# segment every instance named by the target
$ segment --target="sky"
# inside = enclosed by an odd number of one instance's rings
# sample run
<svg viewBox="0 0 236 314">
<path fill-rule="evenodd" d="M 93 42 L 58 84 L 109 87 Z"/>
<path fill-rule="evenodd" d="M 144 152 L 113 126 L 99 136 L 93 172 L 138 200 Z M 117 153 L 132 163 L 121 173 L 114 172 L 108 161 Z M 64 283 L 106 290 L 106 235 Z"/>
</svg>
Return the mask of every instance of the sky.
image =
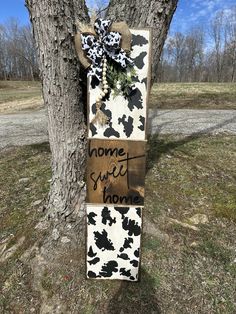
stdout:
<svg viewBox="0 0 236 314">
<path fill-rule="evenodd" d="M 179 0 L 179 4 L 173 19 L 172 22 L 170 32 L 180 31 L 185 33 L 192 27 L 199 25 L 203 26 L 207 28 L 210 20 L 218 10 L 225 10 L 226 12 L 234 5 L 236 5 L 236 0 Z M 5 23 L 9 18 L 13 17 L 18 19 L 21 24 L 25 24 L 29 23 L 29 17 L 28 12 L 24 4 L 24 0 L 0 0 L 0 23 Z M 103 3 L 105 5 L 109 2 L 106 0 L 87 0 L 88 6 L 95 6 L 97 2 L 101 6 Z"/>
<path fill-rule="evenodd" d="M 236 5 L 236 0 L 179 0 L 179 4 L 172 21 L 171 28 L 171 32 L 174 32 L 178 31 L 184 33 L 188 32 L 191 28 L 199 25 L 205 28 L 208 28 L 210 20 L 212 19 L 217 12 L 223 10 L 227 13 L 232 6 Z"/>
</svg>

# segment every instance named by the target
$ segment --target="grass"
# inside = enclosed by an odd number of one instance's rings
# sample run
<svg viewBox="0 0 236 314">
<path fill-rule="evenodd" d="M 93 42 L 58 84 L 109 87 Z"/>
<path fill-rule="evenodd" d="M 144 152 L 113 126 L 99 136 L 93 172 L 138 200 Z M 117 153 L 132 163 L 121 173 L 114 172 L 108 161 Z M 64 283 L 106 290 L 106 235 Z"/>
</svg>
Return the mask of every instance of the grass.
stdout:
<svg viewBox="0 0 236 314">
<path fill-rule="evenodd" d="M 191 137 L 175 139 L 175 141 L 171 136 L 164 139 L 152 137 L 149 142 L 151 149 L 149 163 L 148 167 L 152 169 L 153 176 L 147 178 L 147 189 L 151 188 L 159 198 L 151 202 L 155 204 L 160 204 L 156 210 L 162 209 L 167 210 L 170 208 L 176 213 L 180 211 L 183 215 L 185 210 L 194 212 L 196 209 L 200 214 L 210 210 L 216 217 L 225 217 L 236 221 L 236 175 L 236 148 L 234 136 L 200 137 L 191 138 Z M 153 213 L 155 216 L 156 212 L 154 209 Z"/>
<path fill-rule="evenodd" d="M 23 110 L 37 109 L 41 107 L 43 103 L 41 93 L 41 86 L 40 82 L 24 81 L 0 81 L 0 113 L 11 113 Z"/>
<path fill-rule="evenodd" d="M 236 84 L 226 83 L 159 83 L 153 85 L 150 100 L 150 108 L 167 109 L 236 109 Z M 20 81 L 0 81 L 0 113 L 10 113 L 22 110 L 37 109 L 42 107 L 41 87 L 40 82 Z"/>
<path fill-rule="evenodd" d="M 14 148 L 1 152 L 0 169 L 0 244 L 0 252 L 2 252 L 3 259 L 6 252 L 10 252 L 9 258 L 1 262 L 0 273 L 0 285 L 6 293 L 10 289 L 12 298 L 21 297 L 25 307 L 30 306 L 30 299 L 36 294 L 32 290 L 31 275 L 31 271 L 30 267 L 21 261 L 22 256 L 35 244 L 44 234 L 39 232 L 34 228 L 43 215 L 39 207 L 34 205 L 35 201 L 42 200 L 46 197 L 49 187 L 50 171 L 49 162 L 50 164 L 49 144 L 43 144 L 41 145 L 34 145 L 21 148 Z M 0 313 L 8 313 L 9 300 L 4 293 L 0 298 L 0 309 L 3 305 L 5 310 Z M 17 313 L 21 312 L 16 305 L 15 312 Z M 22 286 L 18 285 L 19 279 L 21 277 Z M 14 247 L 13 255 L 11 253 Z M 19 242 L 21 244 L 16 246 Z"/>
<path fill-rule="evenodd" d="M 1 104 L 12 101 L 17 101 L 25 99 L 37 97 L 41 97 L 41 89 L 40 82 L 24 81 L 0 81 L 0 104 Z"/>
<path fill-rule="evenodd" d="M 60 241 L 53 244 L 54 252 L 47 263 L 38 284 L 45 293 L 47 304 L 61 304 L 62 313 L 147 313 L 236 313 L 235 296 L 236 268 L 235 260 L 236 256 L 234 235 L 236 231 L 236 138 L 232 136 L 223 136 L 186 138 L 170 136 L 153 137 L 149 139 L 149 155 L 147 167 L 146 190 L 146 202 L 144 215 L 147 232 L 143 233 L 141 282 L 136 284 L 116 281 L 89 281 L 84 279 L 84 248 L 71 245 L 63 245 Z M 1 154 L 0 178 L 2 187 L 0 197 L 1 218 L 0 223 L 0 240 L 9 237 L 8 247 L 14 246 L 24 235 L 26 239 L 13 255 L 2 264 L 1 271 L 3 291 L 0 306 L 3 313 L 27 313 L 30 307 L 39 312 L 41 300 L 35 287 L 30 261 L 33 256 L 29 255 L 28 262 L 22 257 L 35 242 L 37 237 L 44 237 L 33 228 L 42 216 L 32 204 L 35 200 L 44 198 L 48 192 L 50 173 L 50 152 L 47 144 L 43 144 L 8 150 Z M 188 223 L 190 218 L 198 213 L 208 216 L 209 223 L 197 225 L 198 232 L 171 220 Z M 30 178 L 27 182 L 19 182 L 20 178 Z"/>
<path fill-rule="evenodd" d="M 236 83 L 159 83 L 153 85 L 150 100 L 150 108 L 167 109 L 236 109 Z"/>
</svg>

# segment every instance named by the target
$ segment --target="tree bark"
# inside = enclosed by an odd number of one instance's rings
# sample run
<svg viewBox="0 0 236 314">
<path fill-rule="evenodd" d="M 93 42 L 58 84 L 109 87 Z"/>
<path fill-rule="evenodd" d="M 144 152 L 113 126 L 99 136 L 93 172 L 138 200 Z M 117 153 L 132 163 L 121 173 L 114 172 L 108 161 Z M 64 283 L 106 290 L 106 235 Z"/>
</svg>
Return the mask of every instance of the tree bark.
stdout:
<svg viewBox="0 0 236 314">
<path fill-rule="evenodd" d="M 75 22 L 78 18 L 81 21 L 88 21 L 88 11 L 84 0 L 25 0 L 29 11 L 33 29 L 39 61 L 39 66 L 41 75 L 44 101 L 47 108 L 48 116 L 48 128 L 50 145 L 52 156 L 52 179 L 48 202 L 48 211 L 49 217 L 68 219 L 74 219 L 80 215 L 85 198 L 85 184 L 84 179 L 86 152 L 85 100 L 83 98 L 80 69 L 74 45 Z"/>
<path fill-rule="evenodd" d="M 112 19 L 117 21 L 121 20 L 125 20 L 130 27 L 152 27 L 153 31 L 153 48 L 152 59 L 153 57 L 152 66 L 152 80 L 157 82 L 158 74 L 158 65 L 163 47 L 173 15 L 177 7 L 178 0 L 111 0 L 106 15 Z"/>
</svg>

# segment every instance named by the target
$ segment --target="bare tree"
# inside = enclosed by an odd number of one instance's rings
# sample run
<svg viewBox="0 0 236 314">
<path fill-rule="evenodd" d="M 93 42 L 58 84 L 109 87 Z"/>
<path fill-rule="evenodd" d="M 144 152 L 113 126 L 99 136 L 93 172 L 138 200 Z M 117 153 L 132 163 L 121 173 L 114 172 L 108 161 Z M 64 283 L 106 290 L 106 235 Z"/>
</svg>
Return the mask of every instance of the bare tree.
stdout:
<svg viewBox="0 0 236 314">
<path fill-rule="evenodd" d="M 225 49 L 226 53 L 226 60 L 228 68 L 229 75 L 229 79 L 231 82 L 235 82 L 236 76 L 236 6 L 234 6 L 230 11 L 229 15 L 227 16 L 226 17 L 225 25 L 226 39 L 226 45 Z"/>
<path fill-rule="evenodd" d="M 33 79 L 38 76 L 38 68 L 33 37 L 31 28 L 29 25 L 23 26 L 19 24 L 18 20 L 12 18 L 4 25 L 0 25 L 0 79 Z"/>
<path fill-rule="evenodd" d="M 211 42 L 208 41 L 209 47 L 206 46 L 205 33 L 201 26 L 192 28 L 186 33 L 175 33 L 167 38 L 163 53 L 161 60 L 161 68 L 162 74 L 161 79 L 164 81 L 188 81 L 186 82 L 195 81 L 203 81 L 234 82 L 236 77 L 236 8 L 234 5 L 231 9 L 218 11 L 211 21 L 210 26 Z"/>
<path fill-rule="evenodd" d="M 84 0 L 63 0 L 53 1 L 43 0 L 39 1 L 31 0 L 26 0 L 32 22 L 39 60 L 39 65 L 43 87 L 43 94 L 48 113 L 48 125 L 50 145 L 52 153 L 52 180 L 49 198 L 48 207 L 50 216 L 67 219 L 74 219 L 80 215 L 83 207 L 85 190 L 84 175 L 86 155 L 86 148 L 85 101 L 82 94 L 81 71 L 77 57 L 74 44 L 75 24 L 77 19 L 85 22 L 89 21 L 88 11 Z M 154 39 L 154 58 L 159 58 L 172 16 L 176 8 L 177 0 L 163 1 L 159 0 L 153 1 L 145 1 L 142 6 L 139 1 L 116 1 L 112 0 L 107 14 L 116 19 L 126 19 L 130 26 L 142 27 L 155 26 Z"/>
<path fill-rule="evenodd" d="M 216 70 L 217 80 L 219 83 L 222 79 L 222 76 L 224 64 L 224 43 L 223 41 L 225 33 L 224 32 L 224 14 L 221 10 L 221 12 L 217 13 L 211 23 L 211 29 L 210 33 L 212 37 L 214 44 L 214 54 L 216 66 Z"/>
<path fill-rule="evenodd" d="M 203 56 L 204 34 L 202 29 L 200 28 L 193 28 L 186 37 L 185 42 L 185 48 L 184 50 L 186 54 L 184 60 L 185 58 L 185 60 L 184 64 L 180 65 L 184 68 L 186 68 L 185 73 L 185 80 L 190 82 L 195 81 L 199 81 L 200 79 L 202 69 L 203 65 Z"/>
<path fill-rule="evenodd" d="M 167 50 L 170 62 L 174 65 L 176 71 L 174 79 L 181 82 L 183 79 L 184 71 L 184 67 L 186 52 L 186 47 L 185 43 L 186 39 L 184 35 L 182 33 L 176 32 L 173 36 L 168 39 L 167 44 Z"/>
<path fill-rule="evenodd" d="M 6 80 L 7 78 L 7 70 L 6 66 L 7 60 L 6 44 L 5 35 L 5 29 L 3 25 L 0 25 L 0 79 L 2 79 Z"/>
</svg>

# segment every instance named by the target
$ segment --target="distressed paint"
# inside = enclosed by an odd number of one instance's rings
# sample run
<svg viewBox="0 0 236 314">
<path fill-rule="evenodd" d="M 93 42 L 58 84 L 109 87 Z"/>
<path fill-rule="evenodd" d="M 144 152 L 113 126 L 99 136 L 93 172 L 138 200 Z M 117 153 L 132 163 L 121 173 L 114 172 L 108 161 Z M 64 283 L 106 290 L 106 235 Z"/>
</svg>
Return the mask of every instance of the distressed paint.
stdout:
<svg viewBox="0 0 236 314">
<path fill-rule="evenodd" d="M 101 87 L 96 85 L 94 81 L 92 83 L 93 88 L 89 83 L 88 98 L 89 103 L 88 112 L 88 134 L 90 138 L 126 139 L 141 140 L 146 140 L 146 122 L 147 102 L 149 91 L 149 83 L 150 77 L 149 73 L 150 69 L 150 30 L 131 30 L 132 36 L 132 45 L 131 58 L 134 60 L 136 75 L 134 79 L 135 91 L 133 95 L 129 100 L 125 99 L 122 95 L 116 96 L 111 92 L 101 109 L 110 119 L 109 124 L 104 126 L 96 125 L 92 123 L 96 113 L 96 99 L 101 91 Z"/>
<path fill-rule="evenodd" d="M 132 281 L 137 281 L 138 277 L 140 262 L 140 245 L 142 221 L 142 207 L 117 207 L 112 205 L 106 206 L 89 204 L 87 207 L 87 278 L 98 279 L 116 279 Z"/>
</svg>

